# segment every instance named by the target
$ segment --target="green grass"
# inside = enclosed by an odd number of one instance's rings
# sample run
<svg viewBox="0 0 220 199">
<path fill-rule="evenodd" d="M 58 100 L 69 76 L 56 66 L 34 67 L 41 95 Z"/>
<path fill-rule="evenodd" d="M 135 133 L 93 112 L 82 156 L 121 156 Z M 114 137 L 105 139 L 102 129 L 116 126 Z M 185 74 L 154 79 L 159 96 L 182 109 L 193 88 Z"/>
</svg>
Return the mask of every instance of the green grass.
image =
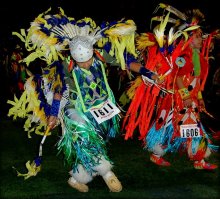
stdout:
<svg viewBox="0 0 220 199">
<path fill-rule="evenodd" d="M 135 137 L 131 140 L 125 141 L 121 137 L 111 140 L 108 146 L 109 150 L 109 154 L 115 164 L 114 171 L 117 175 L 123 186 L 122 192 L 118 193 L 110 193 L 101 176 L 97 176 L 93 181 L 89 183 L 89 193 L 80 193 L 73 189 L 67 184 L 69 167 L 63 164 L 62 155 L 57 156 L 57 151 L 55 145 L 59 138 L 59 133 L 58 129 L 54 130 L 53 134 L 46 139 L 43 148 L 43 158 L 42 169 L 37 175 L 26 180 L 22 177 L 17 177 L 16 172 L 12 167 L 13 166 L 22 173 L 27 173 L 25 163 L 29 160 L 33 160 L 37 154 L 41 137 L 33 135 L 32 139 L 27 138 L 27 135 L 23 128 L 22 120 L 16 122 L 9 120 L 2 120 L 0 124 L 1 146 L 1 194 L 0 199 L 26 199 L 49 198 L 53 199 L 86 198 L 141 198 L 152 199 L 175 198 L 197 199 L 201 198 L 214 199 L 220 198 L 219 173 L 219 169 L 214 171 L 196 170 L 193 167 L 193 163 L 189 161 L 185 155 L 173 154 L 167 154 L 166 159 L 171 162 L 171 166 L 166 168 L 157 166 L 150 162 L 148 153 L 142 149 L 142 143 Z M 219 164 L 220 153 L 210 156 L 210 161 Z"/>
</svg>

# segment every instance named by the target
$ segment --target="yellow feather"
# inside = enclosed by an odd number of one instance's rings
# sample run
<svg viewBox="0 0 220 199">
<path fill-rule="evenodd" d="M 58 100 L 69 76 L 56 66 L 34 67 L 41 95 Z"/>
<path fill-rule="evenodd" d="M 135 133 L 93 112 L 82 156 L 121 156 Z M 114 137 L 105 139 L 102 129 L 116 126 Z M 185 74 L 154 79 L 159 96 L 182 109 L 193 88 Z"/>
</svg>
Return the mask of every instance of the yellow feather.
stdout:
<svg viewBox="0 0 220 199">
<path fill-rule="evenodd" d="M 143 81 L 140 75 L 139 77 L 138 77 L 133 81 L 131 86 L 130 87 L 127 91 L 126 93 L 130 100 L 131 99 L 132 100 L 134 96 L 136 89 L 142 82 Z"/>
</svg>

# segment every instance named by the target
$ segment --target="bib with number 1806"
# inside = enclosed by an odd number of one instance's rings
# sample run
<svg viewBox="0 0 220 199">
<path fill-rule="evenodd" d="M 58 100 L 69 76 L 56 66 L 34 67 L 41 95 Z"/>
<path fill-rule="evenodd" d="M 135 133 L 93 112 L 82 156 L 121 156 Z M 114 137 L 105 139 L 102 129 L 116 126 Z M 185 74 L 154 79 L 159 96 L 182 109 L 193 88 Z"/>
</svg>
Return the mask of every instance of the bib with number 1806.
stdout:
<svg viewBox="0 0 220 199">
<path fill-rule="evenodd" d="M 200 130 L 198 126 L 196 125 L 198 124 L 189 124 L 185 125 L 181 125 L 180 128 L 180 134 L 182 138 L 187 138 L 196 137 L 200 137 Z"/>
<path fill-rule="evenodd" d="M 101 104 L 97 107 L 93 107 L 89 109 L 90 113 L 91 113 L 98 123 L 99 124 L 111 118 L 121 112 L 120 111 L 108 98 L 106 101 Z"/>
</svg>

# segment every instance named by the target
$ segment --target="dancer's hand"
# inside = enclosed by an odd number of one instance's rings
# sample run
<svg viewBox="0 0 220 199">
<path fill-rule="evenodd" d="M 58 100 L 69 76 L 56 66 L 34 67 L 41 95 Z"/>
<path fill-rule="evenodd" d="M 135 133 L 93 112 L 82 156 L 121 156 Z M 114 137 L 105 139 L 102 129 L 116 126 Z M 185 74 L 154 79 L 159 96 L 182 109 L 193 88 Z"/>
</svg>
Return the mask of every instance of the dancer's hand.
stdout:
<svg viewBox="0 0 220 199">
<path fill-rule="evenodd" d="M 188 98 L 183 100 L 184 105 L 186 108 L 190 108 L 192 106 L 192 102 L 191 98 Z"/>
<path fill-rule="evenodd" d="M 199 99 L 199 108 L 200 110 L 204 110 L 205 108 L 205 104 L 203 99 Z"/>
<path fill-rule="evenodd" d="M 163 76 L 159 76 L 155 74 L 153 76 L 152 74 L 152 79 L 156 82 L 154 83 L 161 84 L 164 82 L 164 77 Z"/>
<path fill-rule="evenodd" d="M 55 116 L 49 116 L 48 121 L 48 126 L 50 129 L 54 129 L 56 127 L 57 123 L 57 117 Z"/>
</svg>

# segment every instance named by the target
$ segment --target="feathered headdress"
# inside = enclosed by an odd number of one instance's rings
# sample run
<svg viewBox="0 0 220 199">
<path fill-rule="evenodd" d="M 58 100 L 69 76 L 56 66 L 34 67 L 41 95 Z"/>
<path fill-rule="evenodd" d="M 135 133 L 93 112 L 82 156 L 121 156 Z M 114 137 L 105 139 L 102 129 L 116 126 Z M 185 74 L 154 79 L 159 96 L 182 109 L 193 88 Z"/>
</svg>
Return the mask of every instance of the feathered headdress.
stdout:
<svg viewBox="0 0 220 199">
<path fill-rule="evenodd" d="M 95 22 L 90 18 L 84 18 L 77 21 L 73 18 L 65 16 L 63 9 L 59 8 L 60 13 L 53 15 L 47 13 L 52 10 L 50 9 L 41 14 L 32 22 L 27 34 L 27 36 L 25 30 L 21 30 L 21 34 L 13 31 L 13 34 L 18 36 L 25 43 L 26 49 L 32 53 L 23 60 L 27 65 L 37 58 L 39 58 L 46 61 L 49 65 L 60 58 L 63 59 L 62 52 L 69 49 L 71 54 L 76 61 L 81 62 L 86 61 L 93 56 L 93 45 L 96 44 L 101 47 L 107 44 L 111 43 L 110 54 L 115 56 L 117 60 L 121 65 L 122 69 L 125 69 L 125 61 L 123 55 L 124 51 L 128 52 L 136 56 L 134 41 L 134 37 L 136 29 L 135 23 L 131 20 L 122 20 L 112 23 L 103 23 L 101 27 L 97 26 Z"/>
<path fill-rule="evenodd" d="M 189 37 L 189 33 L 194 30 L 199 28 L 202 21 L 204 21 L 204 16 L 201 11 L 197 9 L 189 10 L 185 13 L 182 12 L 170 5 L 162 3 L 160 3 L 155 10 L 154 15 L 160 8 L 163 9 L 163 15 L 161 16 L 156 16 L 152 17 L 151 22 L 151 27 L 154 20 L 155 21 L 159 21 L 160 23 L 156 25 L 153 29 L 153 33 L 156 40 L 162 52 L 165 51 L 166 46 L 171 53 L 173 48 L 173 44 L 180 36 L 184 36 L 185 40 L 186 41 L 187 41 Z M 139 45 L 143 47 L 143 46 L 140 42 L 141 40 L 145 40 L 147 39 L 142 38 L 147 36 L 148 35 L 142 35 L 143 37 L 140 37 Z M 168 23 L 172 25 L 168 31 L 168 34 L 165 33 Z M 171 14 L 173 15 L 175 16 L 171 16 Z"/>
</svg>

